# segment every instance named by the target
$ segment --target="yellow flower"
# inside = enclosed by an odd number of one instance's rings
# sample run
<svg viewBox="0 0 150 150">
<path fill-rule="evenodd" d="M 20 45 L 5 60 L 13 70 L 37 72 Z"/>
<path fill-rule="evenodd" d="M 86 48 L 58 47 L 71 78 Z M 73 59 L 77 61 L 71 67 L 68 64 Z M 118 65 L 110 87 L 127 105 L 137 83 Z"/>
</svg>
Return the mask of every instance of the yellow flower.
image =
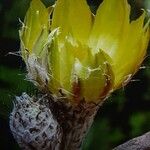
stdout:
<svg viewBox="0 0 150 150">
<path fill-rule="evenodd" d="M 49 91 L 57 96 L 65 96 L 72 101 L 77 102 L 83 99 L 89 102 L 90 101 L 98 102 L 103 99 L 114 90 L 123 86 L 129 81 L 139 68 L 145 56 L 150 36 L 149 23 L 143 24 L 146 16 L 145 10 L 139 18 L 133 21 L 130 21 L 130 7 L 126 0 L 104 0 L 97 10 L 96 15 L 93 15 L 85 0 L 80 0 L 80 2 L 76 0 L 57 0 L 55 5 L 48 8 L 45 7 L 40 0 L 32 0 L 30 7 L 26 15 L 22 29 L 20 31 L 21 46 L 22 56 L 26 63 L 28 71 L 28 78 L 41 88 Z"/>
</svg>

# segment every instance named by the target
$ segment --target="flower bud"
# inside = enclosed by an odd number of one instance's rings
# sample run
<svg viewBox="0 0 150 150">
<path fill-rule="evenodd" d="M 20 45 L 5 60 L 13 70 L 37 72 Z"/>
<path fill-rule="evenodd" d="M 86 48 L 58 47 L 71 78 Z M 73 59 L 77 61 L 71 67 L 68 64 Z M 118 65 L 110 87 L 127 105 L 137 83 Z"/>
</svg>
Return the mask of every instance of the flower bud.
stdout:
<svg viewBox="0 0 150 150">
<path fill-rule="evenodd" d="M 46 101 L 46 99 L 43 95 L 43 97 L 36 96 L 38 97 L 32 97 L 28 96 L 25 92 L 20 97 L 16 97 L 16 98 L 13 110 L 10 116 L 10 128 L 15 139 L 18 143 L 21 148 L 25 150 L 30 150 L 35 149 L 40 150 L 55 149 L 59 149 L 61 141 L 62 135 L 62 130 L 55 117 L 51 111 L 46 105 L 42 103 Z"/>
</svg>

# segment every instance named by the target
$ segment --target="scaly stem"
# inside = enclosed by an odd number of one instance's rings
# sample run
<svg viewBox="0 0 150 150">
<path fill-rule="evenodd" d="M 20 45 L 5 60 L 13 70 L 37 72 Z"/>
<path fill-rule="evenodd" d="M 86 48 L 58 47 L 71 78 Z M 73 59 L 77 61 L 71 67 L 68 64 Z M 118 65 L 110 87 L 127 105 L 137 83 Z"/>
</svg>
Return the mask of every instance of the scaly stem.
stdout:
<svg viewBox="0 0 150 150">
<path fill-rule="evenodd" d="M 29 150 L 35 149 L 36 150 L 80 150 L 82 145 L 83 140 L 88 131 L 92 124 L 94 118 L 99 106 L 93 103 L 88 103 L 84 101 L 81 101 L 77 104 L 71 104 L 66 98 L 54 97 L 50 94 L 46 95 L 42 95 L 35 97 L 30 97 L 25 93 L 21 96 L 16 98 L 16 103 L 10 117 L 10 127 L 14 137 L 22 149 Z"/>
</svg>

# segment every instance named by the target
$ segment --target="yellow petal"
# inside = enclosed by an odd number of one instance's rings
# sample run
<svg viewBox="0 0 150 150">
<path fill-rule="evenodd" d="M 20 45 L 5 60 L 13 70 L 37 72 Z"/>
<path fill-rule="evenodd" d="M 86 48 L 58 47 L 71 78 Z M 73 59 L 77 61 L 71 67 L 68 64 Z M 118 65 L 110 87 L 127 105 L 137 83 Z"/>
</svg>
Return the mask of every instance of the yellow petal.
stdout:
<svg viewBox="0 0 150 150">
<path fill-rule="evenodd" d="M 22 42 L 24 46 L 30 53 L 33 52 L 34 47 L 35 45 L 35 53 L 38 53 L 39 50 L 41 50 L 41 46 L 42 46 L 44 42 L 44 38 L 48 36 L 48 32 L 49 18 L 49 14 L 47 9 L 44 5 L 40 0 L 32 0 L 30 6 L 29 10 L 28 10 L 26 15 L 24 24 L 21 31 L 20 32 L 20 37 Z"/>
<path fill-rule="evenodd" d="M 114 63 L 114 71 L 116 75 L 114 88 L 118 88 L 127 84 L 127 82 L 129 82 L 131 77 L 135 74 L 144 59 L 146 52 L 148 44 L 150 37 L 150 33 L 148 28 L 145 32 L 143 25 L 144 25 L 145 13 L 143 13 L 143 15 L 135 21 L 131 22 L 131 23 L 128 30 L 126 32 L 126 36 L 125 34 L 122 41 L 121 41 L 112 58 Z"/>
<path fill-rule="evenodd" d="M 68 44 L 67 40 L 63 46 L 64 47 L 59 47 L 58 38 L 55 38 L 51 46 L 50 51 L 51 51 L 49 57 L 49 65 L 51 77 L 49 84 L 50 91 L 56 94 L 58 94 L 60 89 L 66 92 L 64 92 L 64 93 L 69 95 L 72 91 L 71 92 L 72 87 L 71 82 L 72 71 L 74 60 L 73 54 L 71 49 L 68 48 Z"/>
<path fill-rule="evenodd" d="M 86 46 L 79 43 L 76 44 L 78 45 L 72 45 L 67 39 L 62 47 L 60 47 L 58 42 L 58 38 L 54 40 L 52 46 L 51 44 L 49 59 L 50 77 L 51 79 L 49 83 L 49 88 L 52 93 L 59 94 L 60 90 L 71 99 L 76 103 L 84 98 L 87 101 L 91 101 L 98 102 L 106 96 L 112 88 L 114 77 L 110 66 L 107 62 L 106 55 L 101 51 L 94 55 L 92 55 L 91 49 Z"/>
<path fill-rule="evenodd" d="M 76 59 L 75 65 L 74 72 L 76 75 L 76 80 L 74 81 L 78 90 L 79 93 L 80 91 L 80 99 L 83 99 L 88 102 L 93 101 L 96 103 L 103 99 L 103 98 L 107 96 L 107 95 L 111 90 L 113 83 L 114 80 L 113 75 L 111 68 L 112 67 L 108 64 L 106 59 L 105 56 L 102 51 L 101 51 L 91 58 L 91 54 L 89 57 L 86 58 L 91 61 L 85 63 L 83 60 L 83 62 L 78 59 Z M 77 100 L 79 99 L 78 97 Z M 75 91 L 74 89 L 73 91 Z"/>
<path fill-rule="evenodd" d="M 52 29 L 60 27 L 61 37 L 63 39 L 67 36 L 71 34 L 74 37 L 81 42 L 85 42 L 87 39 L 88 38 L 92 23 L 92 19 L 91 12 L 86 2 L 86 0 L 81 0 L 80 2 L 76 0 L 57 0 L 56 5 L 54 11 L 52 22 Z"/>
<path fill-rule="evenodd" d="M 96 13 L 95 20 L 90 38 L 89 43 L 90 47 L 92 47 L 94 52 L 98 51 L 100 49 L 104 50 L 111 56 L 116 49 L 116 46 L 117 48 L 119 42 L 119 38 L 121 38 L 122 34 L 123 31 L 124 33 L 125 28 L 128 28 L 129 21 L 130 7 L 127 2 L 127 0 L 104 0 L 102 4 L 99 7 Z"/>
<path fill-rule="evenodd" d="M 92 47 L 94 52 L 95 52 L 100 49 L 101 49 L 110 56 L 112 60 L 111 63 L 113 67 L 113 71 L 115 76 L 115 80 L 114 89 L 118 88 L 125 85 L 137 70 L 139 67 L 144 58 L 149 39 L 149 30 L 145 31 L 144 27 L 143 26 L 145 17 L 145 13 L 138 19 L 137 20 L 130 23 L 130 7 L 127 1 L 128 0 L 104 0 L 102 4 L 100 6 L 97 12 L 94 25 L 92 31 L 91 36 L 89 41 L 90 47 Z"/>
</svg>

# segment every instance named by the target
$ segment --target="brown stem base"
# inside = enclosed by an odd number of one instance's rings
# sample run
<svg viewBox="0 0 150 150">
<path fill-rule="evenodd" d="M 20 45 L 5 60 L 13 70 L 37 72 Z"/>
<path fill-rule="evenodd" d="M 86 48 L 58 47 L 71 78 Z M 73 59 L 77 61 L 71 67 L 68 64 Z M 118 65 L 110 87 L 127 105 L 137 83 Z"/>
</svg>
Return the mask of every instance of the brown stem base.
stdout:
<svg viewBox="0 0 150 150">
<path fill-rule="evenodd" d="M 72 105 L 67 99 L 63 98 L 57 98 L 50 95 L 41 95 L 36 98 L 34 97 L 30 97 L 26 94 L 24 92 L 22 96 L 16 98 L 16 102 L 13 110 L 10 117 L 10 127 L 14 137 L 18 143 L 21 148 L 27 150 L 79 150 L 81 147 L 84 138 L 90 127 L 92 123 L 99 106 L 93 103 L 88 103 L 84 101 L 81 101 L 77 104 Z"/>
</svg>

